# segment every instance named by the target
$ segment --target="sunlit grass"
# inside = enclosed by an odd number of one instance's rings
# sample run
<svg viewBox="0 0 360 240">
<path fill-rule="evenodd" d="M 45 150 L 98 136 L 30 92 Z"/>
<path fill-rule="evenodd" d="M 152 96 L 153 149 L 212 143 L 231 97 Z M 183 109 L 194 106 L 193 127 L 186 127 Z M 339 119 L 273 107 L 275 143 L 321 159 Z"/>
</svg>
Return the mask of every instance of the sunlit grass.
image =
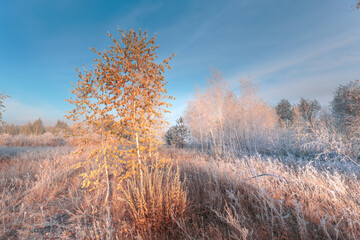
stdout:
<svg viewBox="0 0 360 240">
<path fill-rule="evenodd" d="M 99 188 L 89 193 L 84 193 L 79 175 L 82 170 L 71 168 L 75 163 L 83 160 L 80 156 L 76 158 L 70 154 L 72 148 L 66 147 L 36 149 L 13 155 L 1 162 L 0 173 L 0 216 L 1 238 L 40 239 L 44 238 L 79 239 L 91 238 L 106 239 L 110 235 L 119 239 L 132 239 L 140 236 L 144 239 L 265 239 L 271 238 L 296 239 L 360 239 L 360 206 L 358 201 L 360 194 L 359 172 L 356 168 L 343 170 L 337 164 L 325 166 L 332 168 L 332 172 L 310 163 L 295 163 L 296 159 L 289 157 L 281 161 L 273 157 L 263 157 L 259 156 L 225 159 L 213 159 L 205 154 L 199 154 L 190 150 L 164 149 L 159 154 L 178 163 L 172 168 L 156 169 L 144 171 L 142 187 L 139 178 L 130 179 L 123 182 L 122 189 L 114 189 L 113 204 L 110 216 L 103 201 L 106 194 L 106 181 L 102 182 Z M 272 174 L 255 178 L 250 178 L 264 173 Z"/>
</svg>

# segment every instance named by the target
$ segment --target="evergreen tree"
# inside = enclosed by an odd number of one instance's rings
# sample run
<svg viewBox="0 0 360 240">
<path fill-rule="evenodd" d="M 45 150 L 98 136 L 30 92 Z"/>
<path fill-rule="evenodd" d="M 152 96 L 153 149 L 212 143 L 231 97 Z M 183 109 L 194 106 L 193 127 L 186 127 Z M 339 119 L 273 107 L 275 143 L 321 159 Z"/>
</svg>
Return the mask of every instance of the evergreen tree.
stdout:
<svg viewBox="0 0 360 240">
<path fill-rule="evenodd" d="M 176 120 L 176 125 L 169 128 L 169 130 L 167 131 L 165 136 L 167 145 L 169 145 L 178 147 L 183 148 L 189 137 L 189 130 L 185 125 L 182 117 L 180 117 L 180 118 Z"/>
<path fill-rule="evenodd" d="M 294 111 L 293 107 L 287 99 L 282 99 L 275 108 L 276 108 L 276 112 L 279 117 L 280 123 L 283 126 L 287 126 L 291 124 L 293 120 L 294 116 Z"/>
</svg>

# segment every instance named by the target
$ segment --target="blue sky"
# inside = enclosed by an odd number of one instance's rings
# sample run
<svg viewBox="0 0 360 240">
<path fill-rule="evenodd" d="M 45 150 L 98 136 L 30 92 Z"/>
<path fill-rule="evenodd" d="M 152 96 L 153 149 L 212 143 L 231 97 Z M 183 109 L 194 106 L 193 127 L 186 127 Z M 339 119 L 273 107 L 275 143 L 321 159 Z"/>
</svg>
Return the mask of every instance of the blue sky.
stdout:
<svg viewBox="0 0 360 240">
<path fill-rule="evenodd" d="M 202 1 L 198 0 L 166 1 L 152 1 L 38 0 L 0 0 L 0 91 L 5 90 L 12 98 L 6 102 L 7 109 L 3 116 L 5 121 L 22 124 L 40 117 L 48 124 L 53 124 L 58 119 L 62 119 L 65 112 L 72 108 L 63 100 L 70 97 L 71 82 L 76 80 L 74 67 L 81 67 L 83 63 L 90 67 L 95 55 L 89 50 L 90 46 L 102 51 L 112 44 L 106 32 L 117 34 L 117 27 L 124 29 L 147 29 L 152 36 L 156 32 L 160 58 L 164 58 L 173 53 L 177 54 L 170 64 L 173 68 L 165 74 L 169 92 L 177 99 L 173 102 L 172 114 L 168 116 L 171 122 L 182 114 L 196 87 L 204 85 L 212 67 L 222 71 L 225 78 L 232 84 L 234 91 L 238 91 L 238 79 L 250 77 L 257 83 L 262 97 L 269 103 L 275 104 L 283 98 L 287 98 L 292 102 L 297 102 L 301 97 L 318 99 L 322 104 L 328 103 L 337 86 L 360 78 L 360 11 L 353 8 L 355 0 L 305 0 L 301 1 L 275 0 Z"/>
</svg>

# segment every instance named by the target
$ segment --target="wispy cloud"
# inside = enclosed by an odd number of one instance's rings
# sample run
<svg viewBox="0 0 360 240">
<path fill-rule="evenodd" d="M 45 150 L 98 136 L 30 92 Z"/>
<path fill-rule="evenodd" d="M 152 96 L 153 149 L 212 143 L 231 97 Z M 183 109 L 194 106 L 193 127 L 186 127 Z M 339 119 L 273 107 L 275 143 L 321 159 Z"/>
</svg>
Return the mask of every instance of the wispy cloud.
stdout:
<svg viewBox="0 0 360 240">
<path fill-rule="evenodd" d="M 290 101 L 294 103 L 299 101 L 300 97 L 315 99 L 319 100 L 321 104 L 326 105 L 331 101 L 334 92 L 339 85 L 349 82 L 351 80 L 355 79 L 351 72 L 348 73 L 342 72 L 337 74 L 331 73 L 321 73 L 317 75 L 314 75 L 307 77 L 298 78 L 291 81 L 284 81 L 279 84 L 272 86 L 268 86 L 261 89 L 261 93 L 262 97 L 271 103 L 275 104 L 283 98 L 289 99 Z"/>
<path fill-rule="evenodd" d="M 305 62 L 305 61 L 309 61 L 315 58 L 326 54 L 332 51 L 343 48 L 352 44 L 360 42 L 360 30 L 356 33 L 353 32 L 353 35 L 342 36 L 343 39 L 335 38 L 331 41 L 317 43 L 309 47 L 310 46 L 303 47 L 309 50 L 294 51 L 290 56 L 284 57 L 284 59 L 279 60 L 254 67 L 248 70 L 248 74 L 250 74 L 258 81 L 262 81 L 262 79 L 267 77 L 282 70 L 299 65 Z"/>
<path fill-rule="evenodd" d="M 327 103 L 331 98 L 334 91 L 339 84 L 343 84 L 360 77 L 355 74 L 356 70 L 360 64 L 360 31 L 353 31 L 338 35 L 332 38 L 300 46 L 281 58 L 279 57 L 273 61 L 258 64 L 250 68 L 245 72 L 235 74 L 229 81 L 239 89 L 238 80 L 241 77 L 245 77 L 248 73 L 258 83 L 262 91 L 265 100 L 272 102 L 278 101 L 282 98 L 286 98 L 296 100 L 301 96 L 311 98 L 316 98 L 323 103 Z"/>
<path fill-rule="evenodd" d="M 236 2 L 232 1 L 227 1 L 222 4 L 221 3 L 221 7 L 214 7 L 217 5 L 210 1 L 207 3 L 210 8 L 205 11 L 198 11 L 191 13 L 184 13 L 188 15 L 184 16 L 175 24 L 162 29 L 161 28 L 161 32 L 164 36 L 169 35 L 177 35 L 178 37 L 178 32 L 182 32 L 181 41 L 177 41 L 176 54 L 180 55 L 188 50 L 192 46 L 196 45 L 199 40 L 206 35 L 207 35 L 212 27 L 217 25 L 217 21 L 223 17 L 232 7 Z"/>
<path fill-rule="evenodd" d="M 119 21 L 120 23 L 120 27 L 129 26 L 133 26 L 137 24 L 138 24 L 138 19 L 161 8 L 163 4 L 159 2 L 155 4 L 146 4 L 144 3 L 135 8 L 130 11 L 125 15 L 121 15 L 115 17 L 109 21 L 109 25 L 113 25 L 114 21 Z"/>
</svg>

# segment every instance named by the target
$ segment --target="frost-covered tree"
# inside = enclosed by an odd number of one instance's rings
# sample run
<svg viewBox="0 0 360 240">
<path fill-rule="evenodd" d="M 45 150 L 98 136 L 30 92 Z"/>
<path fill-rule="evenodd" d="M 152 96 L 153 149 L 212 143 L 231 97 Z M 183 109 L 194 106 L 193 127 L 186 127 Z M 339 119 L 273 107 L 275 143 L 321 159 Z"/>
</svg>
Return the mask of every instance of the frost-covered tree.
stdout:
<svg viewBox="0 0 360 240">
<path fill-rule="evenodd" d="M 55 128 L 61 129 L 65 129 L 64 130 L 69 128 L 68 124 L 65 122 L 60 120 L 59 119 L 55 125 Z"/>
<path fill-rule="evenodd" d="M 293 107 L 287 99 L 282 99 L 277 105 L 275 108 L 276 108 L 276 112 L 279 118 L 281 126 L 287 126 L 292 123 L 294 115 L 294 111 Z"/>
<path fill-rule="evenodd" d="M 2 130 L 1 133 L 4 134 L 2 133 L 8 134 L 13 136 L 18 135 L 20 134 L 21 130 L 21 126 L 16 125 L 7 123 L 6 123 L 2 126 Z"/>
<path fill-rule="evenodd" d="M 332 111 L 336 124 L 339 129 L 348 133 L 355 131 L 357 132 L 360 125 L 360 84 L 355 81 L 349 83 L 346 85 L 340 85 L 335 92 L 334 97 L 331 103 Z"/>
<path fill-rule="evenodd" d="M 6 92 L 2 92 L 2 94 L 0 91 L 0 125 L 1 127 L 3 123 L 2 118 L 2 114 L 5 110 L 4 100 L 9 97 L 9 96 L 4 93 Z"/>
<path fill-rule="evenodd" d="M 312 123 L 316 116 L 319 112 L 321 108 L 320 104 L 319 103 L 316 99 L 314 100 L 307 99 L 301 98 L 301 99 L 297 107 L 298 107 L 300 113 L 302 118 L 306 121 L 310 123 Z"/>
<path fill-rule="evenodd" d="M 225 119 L 230 111 L 234 112 L 236 107 L 236 98 L 229 88 L 228 84 L 223 78 L 221 73 L 214 70 L 213 69 L 211 78 L 208 79 L 208 83 L 205 89 L 196 91 L 195 97 L 192 101 L 188 102 L 188 106 L 185 115 L 185 119 L 193 137 L 198 140 L 197 142 L 201 145 L 201 149 L 208 148 L 212 148 L 217 155 L 223 155 L 225 144 L 224 145 L 225 137 Z"/>
<path fill-rule="evenodd" d="M 189 127 L 194 144 L 206 151 L 210 150 L 218 156 L 231 153 L 239 154 L 244 152 L 248 153 L 267 148 L 270 142 L 270 137 L 275 128 L 278 120 L 274 108 L 263 101 L 257 94 L 257 89 L 251 81 L 242 79 L 240 80 L 241 88 L 241 95 L 237 96 L 233 90 L 223 78 L 220 73 L 214 72 L 205 89 L 197 91 L 193 99 L 189 102 L 184 116 L 186 123 Z"/>
<path fill-rule="evenodd" d="M 41 119 L 40 118 L 38 119 L 32 123 L 30 121 L 26 124 L 21 127 L 21 129 L 20 133 L 27 136 L 32 135 L 40 135 L 45 133 L 45 128 L 43 123 Z"/>
<path fill-rule="evenodd" d="M 58 135 L 64 133 L 68 130 L 69 130 L 69 127 L 67 123 L 63 121 L 59 120 L 58 120 L 56 124 L 54 125 L 56 126 L 50 126 L 46 128 L 46 132 L 49 132 L 55 135 Z"/>
<path fill-rule="evenodd" d="M 45 133 L 45 128 L 43 123 L 41 119 L 40 118 L 38 119 L 37 120 L 33 122 L 32 127 L 32 134 L 35 135 L 40 135 Z"/>
<path fill-rule="evenodd" d="M 176 125 L 170 127 L 165 136 L 167 145 L 174 146 L 178 147 L 183 148 L 188 140 L 189 136 L 189 130 L 186 126 L 182 117 L 180 117 L 180 118 L 176 120 Z"/>
<path fill-rule="evenodd" d="M 33 131 L 32 128 L 32 124 L 29 120 L 29 122 L 21 127 L 21 129 L 20 133 L 27 136 L 31 135 Z"/>
</svg>

